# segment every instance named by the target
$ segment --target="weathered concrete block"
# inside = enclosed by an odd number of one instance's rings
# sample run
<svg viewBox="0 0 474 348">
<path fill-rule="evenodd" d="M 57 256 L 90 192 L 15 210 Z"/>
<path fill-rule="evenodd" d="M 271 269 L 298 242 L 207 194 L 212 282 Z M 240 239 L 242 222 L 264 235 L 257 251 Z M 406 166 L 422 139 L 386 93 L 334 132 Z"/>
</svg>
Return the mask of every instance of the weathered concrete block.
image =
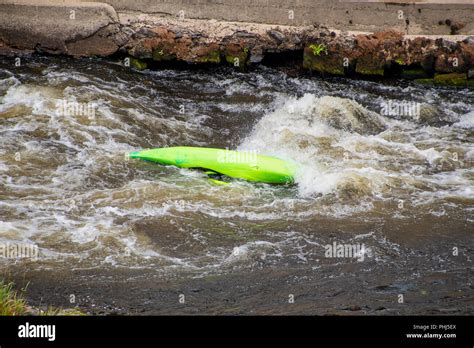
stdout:
<svg viewBox="0 0 474 348">
<path fill-rule="evenodd" d="M 75 56 L 108 56 L 114 54 L 118 50 L 119 46 L 115 42 L 109 35 L 113 32 L 117 32 L 110 27 L 112 26 L 106 26 L 98 31 L 93 35 L 84 39 L 79 40 L 68 43 L 66 43 L 66 53 Z"/>
<path fill-rule="evenodd" d="M 4 1 L 0 6 L 0 39 L 9 46 L 21 49 L 34 49 L 39 47 L 43 51 L 51 53 L 67 53 L 67 45 L 90 37 L 106 26 L 118 22 L 118 17 L 113 7 L 104 3 L 95 3 L 39 1 Z M 87 42 L 94 46 L 90 49 L 95 52 L 112 50 L 110 45 L 103 50 L 97 50 L 99 44 L 97 37 Z M 73 50 L 78 49 L 73 44 Z"/>
</svg>

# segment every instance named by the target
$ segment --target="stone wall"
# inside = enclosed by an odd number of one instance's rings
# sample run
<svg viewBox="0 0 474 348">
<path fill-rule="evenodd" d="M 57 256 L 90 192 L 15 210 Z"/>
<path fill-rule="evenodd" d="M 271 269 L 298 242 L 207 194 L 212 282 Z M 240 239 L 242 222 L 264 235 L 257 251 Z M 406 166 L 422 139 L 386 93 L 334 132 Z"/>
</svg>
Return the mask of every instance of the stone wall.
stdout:
<svg viewBox="0 0 474 348">
<path fill-rule="evenodd" d="M 353 76 L 397 76 L 416 79 L 423 83 L 474 85 L 474 36 L 462 35 L 410 35 L 392 28 L 384 31 L 364 32 L 347 31 L 322 25 L 289 25 L 223 21 L 214 19 L 194 19 L 187 17 L 172 16 L 161 13 L 147 13 L 123 8 L 116 4 L 119 10 L 106 3 L 67 1 L 47 1 L 11 0 L 0 2 L 0 54 L 14 56 L 36 53 L 61 54 L 75 57 L 92 56 L 114 56 L 135 68 L 143 69 L 150 65 L 155 67 L 172 62 L 181 62 L 189 64 L 228 64 L 243 70 L 261 62 L 267 55 L 280 55 L 282 63 L 286 53 L 293 52 L 297 59 L 291 64 L 322 75 Z M 227 0 L 201 0 L 208 3 L 215 2 L 217 7 L 227 4 Z M 444 16 L 449 19 L 453 13 L 448 11 Z M 299 5 L 307 4 L 306 0 L 298 0 Z M 453 26 L 455 21 L 451 21 L 446 24 Z M 197 0 L 188 0 L 191 5 Z M 377 6 L 386 6 L 378 2 Z"/>
</svg>

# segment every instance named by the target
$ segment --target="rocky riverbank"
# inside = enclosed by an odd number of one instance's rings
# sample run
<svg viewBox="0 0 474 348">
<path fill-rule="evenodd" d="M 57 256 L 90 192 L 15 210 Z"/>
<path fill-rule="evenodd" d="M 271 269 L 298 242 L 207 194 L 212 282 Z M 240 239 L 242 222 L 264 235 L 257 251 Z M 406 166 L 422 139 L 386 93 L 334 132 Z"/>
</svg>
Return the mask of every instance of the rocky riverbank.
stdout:
<svg viewBox="0 0 474 348">
<path fill-rule="evenodd" d="M 166 62 L 184 62 L 190 64 L 230 64 L 241 70 L 262 62 L 266 56 L 281 55 L 281 61 L 285 61 L 285 55 L 291 53 L 305 69 L 323 75 L 397 77 L 416 79 L 421 83 L 443 85 L 474 86 L 474 36 L 462 35 L 407 35 L 398 31 L 368 32 L 354 32 L 337 30 L 320 25 L 292 26 L 182 18 L 128 11 L 117 13 L 110 5 L 99 3 L 80 3 L 77 8 L 58 4 L 39 6 L 33 11 L 31 7 L 14 4 L 1 5 L 3 9 L 0 34 L 0 54 L 14 57 L 34 53 L 61 55 L 80 57 L 98 56 L 102 57 L 119 56 L 125 64 L 140 69 Z M 446 25 L 456 25 L 449 20 Z M 18 7 L 23 7 L 20 16 Z M 89 19 L 84 22 L 82 16 Z M 458 25 L 464 28 L 464 22 Z"/>
</svg>

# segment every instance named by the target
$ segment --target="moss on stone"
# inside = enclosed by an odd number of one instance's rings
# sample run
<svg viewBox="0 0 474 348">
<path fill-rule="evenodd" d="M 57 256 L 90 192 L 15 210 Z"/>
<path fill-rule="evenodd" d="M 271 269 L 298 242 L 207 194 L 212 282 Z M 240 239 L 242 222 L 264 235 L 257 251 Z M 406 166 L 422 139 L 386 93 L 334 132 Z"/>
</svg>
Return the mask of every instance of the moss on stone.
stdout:
<svg viewBox="0 0 474 348">
<path fill-rule="evenodd" d="M 419 79 L 415 79 L 414 81 L 415 83 L 427 86 L 433 86 L 435 85 L 434 80 L 433 78 L 421 78 Z"/>
<path fill-rule="evenodd" d="M 208 54 L 204 56 L 199 57 L 197 60 L 199 63 L 208 63 L 219 64 L 221 61 L 221 55 L 219 51 L 215 50 L 216 51 L 212 51 Z"/>
<path fill-rule="evenodd" d="M 170 53 L 166 51 L 163 47 L 157 47 L 153 52 L 152 56 L 154 61 L 166 61 L 175 60 L 176 58 L 175 54 Z"/>
<path fill-rule="evenodd" d="M 371 69 L 373 68 L 361 67 L 358 64 L 356 67 L 356 73 L 363 75 L 376 76 L 384 76 L 384 69 L 377 68 Z"/>
<path fill-rule="evenodd" d="M 313 61 L 311 65 L 311 70 L 317 71 L 326 74 L 336 75 L 343 76 L 345 73 L 343 68 L 338 68 L 333 66 L 329 66 L 323 62 L 319 61 Z"/>
<path fill-rule="evenodd" d="M 226 54 L 225 56 L 226 62 L 230 64 L 234 64 L 234 61 L 235 57 L 231 55 Z"/>
<path fill-rule="evenodd" d="M 423 69 L 419 68 L 417 69 L 403 69 L 401 76 L 402 78 L 411 79 L 424 79 L 429 78 L 429 76 Z"/>
<path fill-rule="evenodd" d="M 305 49 L 303 57 L 303 68 L 318 72 L 323 74 L 327 74 L 340 76 L 344 76 L 345 72 L 344 68 L 342 64 L 335 63 L 330 57 L 320 56 L 314 56 L 311 50 L 309 54 Z"/>
<path fill-rule="evenodd" d="M 221 55 L 219 51 L 214 51 L 208 56 L 209 58 L 207 60 L 208 62 L 217 63 L 217 64 L 221 62 Z"/>
<path fill-rule="evenodd" d="M 134 68 L 138 70 L 143 70 L 147 68 L 147 63 L 144 61 L 143 60 L 131 57 L 130 58 L 130 65 Z"/>
<path fill-rule="evenodd" d="M 306 51 L 303 56 L 303 68 L 306 69 L 311 70 L 315 70 L 315 68 L 314 66 L 313 68 L 312 61 L 306 53 Z"/>
<path fill-rule="evenodd" d="M 434 81 L 436 85 L 441 86 L 457 86 L 461 87 L 466 86 L 474 86 L 474 81 L 470 80 L 467 79 L 467 75 L 464 73 L 450 73 L 448 74 L 436 74 L 434 78 Z"/>
<path fill-rule="evenodd" d="M 416 79 L 415 82 L 419 84 L 430 86 L 434 86 L 457 87 L 470 87 L 474 88 L 474 80 L 468 80 L 466 74 L 460 73 L 452 73 L 448 74 L 436 74 L 434 78 L 430 78 Z"/>
<path fill-rule="evenodd" d="M 243 71 L 248 63 L 248 60 L 249 52 L 248 48 L 244 48 L 240 53 L 236 54 L 234 53 L 226 52 L 225 57 L 226 62 L 235 66 L 236 60 L 237 58 L 238 60 L 238 67 Z"/>
<path fill-rule="evenodd" d="M 397 63 L 399 65 L 406 65 L 404 60 L 400 57 L 399 56 L 396 60 L 395 58 L 395 63 Z"/>
</svg>

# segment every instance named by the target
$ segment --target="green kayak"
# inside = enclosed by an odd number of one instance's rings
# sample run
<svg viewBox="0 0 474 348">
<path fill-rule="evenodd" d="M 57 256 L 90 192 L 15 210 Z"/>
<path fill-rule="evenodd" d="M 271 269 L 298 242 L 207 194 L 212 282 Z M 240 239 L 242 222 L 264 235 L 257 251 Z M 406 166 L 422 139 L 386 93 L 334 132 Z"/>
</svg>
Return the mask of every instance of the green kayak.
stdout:
<svg viewBox="0 0 474 348">
<path fill-rule="evenodd" d="M 155 162 L 164 165 L 171 165 L 183 168 L 190 168 L 207 170 L 207 174 L 218 174 L 250 181 L 274 184 L 289 184 L 294 183 L 294 176 L 297 170 L 297 164 L 273 157 L 261 155 L 251 152 L 212 148 L 188 147 L 170 147 L 146 150 L 130 153 L 129 157 Z"/>
</svg>

